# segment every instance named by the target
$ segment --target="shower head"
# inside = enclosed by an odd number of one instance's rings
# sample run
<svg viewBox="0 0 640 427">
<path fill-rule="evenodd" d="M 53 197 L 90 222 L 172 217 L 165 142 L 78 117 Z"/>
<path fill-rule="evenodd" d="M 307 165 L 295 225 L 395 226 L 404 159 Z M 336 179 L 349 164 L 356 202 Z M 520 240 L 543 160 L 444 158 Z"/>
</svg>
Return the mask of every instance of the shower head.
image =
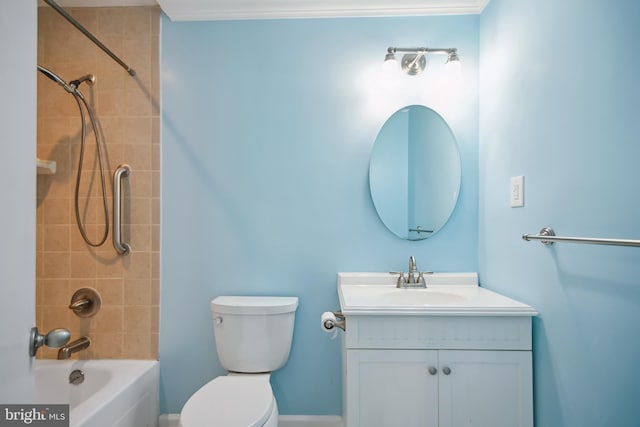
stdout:
<svg viewBox="0 0 640 427">
<path fill-rule="evenodd" d="M 67 83 L 59 76 L 53 72 L 39 65 L 38 64 L 37 68 L 40 72 L 52 80 L 65 89 L 68 93 L 78 93 L 77 89 L 81 83 L 86 82 L 90 85 L 94 84 L 96 79 L 94 75 L 90 74 L 81 77 L 68 83 Z"/>
<path fill-rule="evenodd" d="M 72 87 L 56 74 L 49 70 L 39 65 L 38 64 L 37 68 L 40 72 L 62 87 L 68 92 L 70 93 L 74 93 L 75 91 L 75 87 Z"/>
</svg>

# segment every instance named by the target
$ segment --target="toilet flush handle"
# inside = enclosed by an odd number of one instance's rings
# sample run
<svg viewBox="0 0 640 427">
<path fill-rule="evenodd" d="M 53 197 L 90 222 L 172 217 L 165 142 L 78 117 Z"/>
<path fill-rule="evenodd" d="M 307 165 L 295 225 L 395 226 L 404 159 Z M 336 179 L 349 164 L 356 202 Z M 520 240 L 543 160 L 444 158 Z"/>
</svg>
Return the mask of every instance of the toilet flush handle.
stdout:
<svg viewBox="0 0 640 427">
<path fill-rule="evenodd" d="M 214 318 L 214 321 L 215 325 L 221 325 L 223 322 L 223 318 L 219 316 L 218 316 Z"/>
</svg>

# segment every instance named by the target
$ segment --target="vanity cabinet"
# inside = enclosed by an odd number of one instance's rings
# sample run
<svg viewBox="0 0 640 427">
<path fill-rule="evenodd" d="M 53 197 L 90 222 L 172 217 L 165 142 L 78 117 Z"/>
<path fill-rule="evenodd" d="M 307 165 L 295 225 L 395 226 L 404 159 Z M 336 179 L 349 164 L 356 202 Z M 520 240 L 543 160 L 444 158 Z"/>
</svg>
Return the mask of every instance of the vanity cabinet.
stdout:
<svg viewBox="0 0 640 427">
<path fill-rule="evenodd" d="M 492 427 L 533 427 L 531 332 L 530 316 L 347 316 L 347 329 L 344 337 L 345 427 L 461 427 L 465 426 Z"/>
</svg>

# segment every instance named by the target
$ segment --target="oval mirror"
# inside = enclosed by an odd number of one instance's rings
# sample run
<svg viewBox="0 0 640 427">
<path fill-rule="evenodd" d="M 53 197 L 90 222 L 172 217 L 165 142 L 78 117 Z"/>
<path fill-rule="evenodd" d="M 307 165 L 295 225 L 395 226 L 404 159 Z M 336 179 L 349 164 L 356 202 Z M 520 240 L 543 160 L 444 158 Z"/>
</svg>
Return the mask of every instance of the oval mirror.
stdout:
<svg viewBox="0 0 640 427">
<path fill-rule="evenodd" d="M 374 205 L 379 216 L 387 228 L 397 236 L 409 240 L 421 240 L 431 236 L 444 226 L 455 208 L 459 194 L 461 175 L 461 165 L 458 147 L 453 133 L 443 118 L 433 110 L 425 106 L 413 105 L 398 110 L 383 125 L 375 141 L 370 161 L 369 176 L 370 189 Z"/>
</svg>

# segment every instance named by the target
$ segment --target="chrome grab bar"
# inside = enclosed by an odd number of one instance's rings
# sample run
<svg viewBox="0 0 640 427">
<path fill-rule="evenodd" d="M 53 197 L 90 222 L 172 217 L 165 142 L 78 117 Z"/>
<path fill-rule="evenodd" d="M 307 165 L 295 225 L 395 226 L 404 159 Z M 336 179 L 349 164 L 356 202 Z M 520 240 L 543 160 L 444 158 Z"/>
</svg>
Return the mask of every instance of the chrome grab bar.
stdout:
<svg viewBox="0 0 640 427">
<path fill-rule="evenodd" d="M 554 230 L 549 227 L 545 227 L 536 235 L 525 234 L 521 236 L 524 241 L 537 240 L 546 245 L 550 245 L 556 242 L 582 243 L 589 244 L 611 245 L 618 246 L 625 246 L 640 247 L 640 240 L 613 239 L 595 238 L 569 237 L 564 237 L 556 236 Z"/>
<path fill-rule="evenodd" d="M 114 173 L 113 182 L 114 193 L 113 202 L 114 224 L 113 241 L 115 249 L 119 254 L 126 255 L 131 252 L 131 248 L 130 244 L 121 242 L 121 192 L 122 178 L 130 176 L 131 170 L 130 165 L 123 164 L 118 167 Z"/>
</svg>

